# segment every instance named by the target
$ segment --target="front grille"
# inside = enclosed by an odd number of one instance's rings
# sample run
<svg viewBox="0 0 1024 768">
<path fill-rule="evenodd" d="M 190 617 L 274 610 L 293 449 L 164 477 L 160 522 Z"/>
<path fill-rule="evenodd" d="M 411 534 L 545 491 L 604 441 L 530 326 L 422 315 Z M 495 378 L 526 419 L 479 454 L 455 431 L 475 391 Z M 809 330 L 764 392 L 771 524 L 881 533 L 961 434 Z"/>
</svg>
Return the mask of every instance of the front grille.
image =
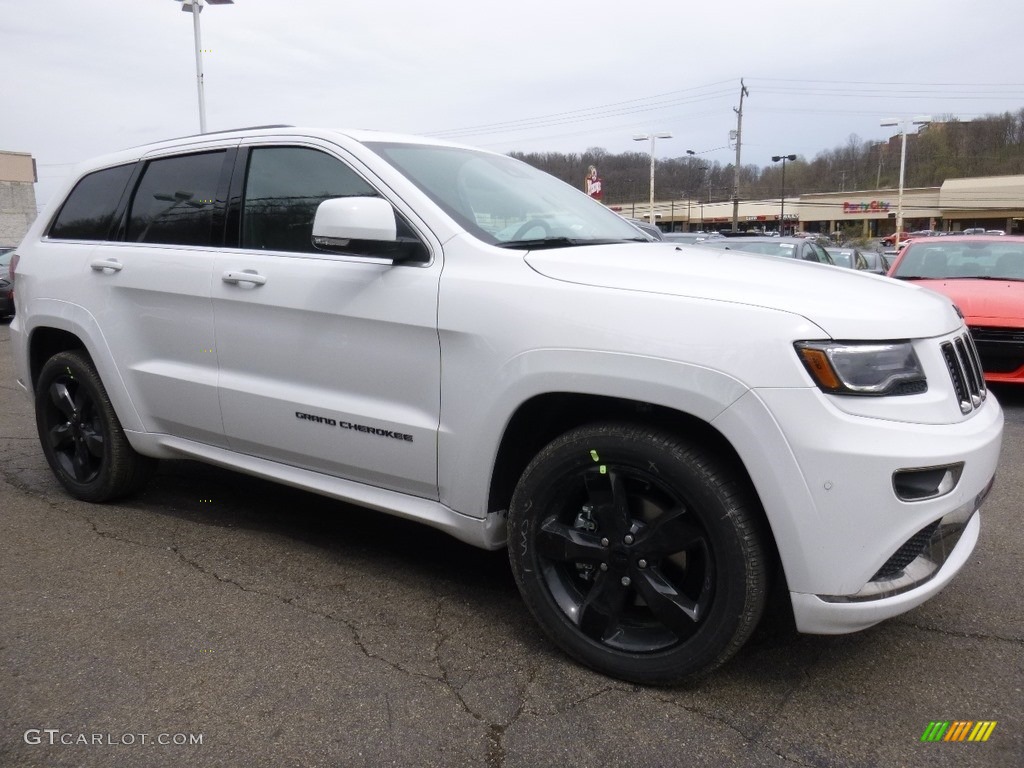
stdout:
<svg viewBox="0 0 1024 768">
<path fill-rule="evenodd" d="M 962 413 L 966 414 L 981 405 L 987 395 L 980 358 L 969 333 L 964 334 L 950 341 L 942 343 L 941 348 Z"/>
<path fill-rule="evenodd" d="M 941 521 L 937 520 L 917 533 L 901 546 L 878 571 L 870 581 L 883 581 L 892 579 L 901 574 L 904 568 L 924 552 Z"/>
<path fill-rule="evenodd" d="M 1024 366 L 1024 328 L 1017 329 L 985 327 L 971 327 L 971 334 L 975 342 L 980 358 L 983 370 L 989 373 L 1011 373 Z"/>
</svg>

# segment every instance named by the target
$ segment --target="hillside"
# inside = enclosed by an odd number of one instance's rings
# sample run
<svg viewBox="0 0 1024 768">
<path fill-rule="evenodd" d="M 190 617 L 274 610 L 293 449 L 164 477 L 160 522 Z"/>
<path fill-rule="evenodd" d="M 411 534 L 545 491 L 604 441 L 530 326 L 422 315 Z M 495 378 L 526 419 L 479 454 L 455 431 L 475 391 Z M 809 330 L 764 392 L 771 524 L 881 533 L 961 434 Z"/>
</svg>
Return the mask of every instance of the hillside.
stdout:
<svg viewBox="0 0 1024 768">
<path fill-rule="evenodd" d="M 952 116 L 941 117 L 907 137 L 906 187 L 937 186 L 948 178 L 1024 174 L 1024 108 L 1015 113 L 988 116 L 965 123 Z M 898 133 L 887 142 L 866 141 L 852 134 L 845 145 L 818 153 L 812 160 L 801 157 L 786 164 L 786 196 L 808 193 L 898 187 L 900 158 L 900 139 Z M 642 152 L 612 154 L 600 148 L 591 148 L 580 154 L 511 152 L 513 156 L 580 188 L 589 166 L 596 166 L 602 179 L 605 203 L 618 203 L 646 199 L 649 187 L 650 156 Z M 689 156 L 656 160 L 656 195 L 658 199 L 726 200 L 731 197 L 734 166 Z M 779 196 L 781 188 L 781 167 L 776 166 L 743 165 L 740 170 L 739 198 L 753 199 Z"/>
</svg>

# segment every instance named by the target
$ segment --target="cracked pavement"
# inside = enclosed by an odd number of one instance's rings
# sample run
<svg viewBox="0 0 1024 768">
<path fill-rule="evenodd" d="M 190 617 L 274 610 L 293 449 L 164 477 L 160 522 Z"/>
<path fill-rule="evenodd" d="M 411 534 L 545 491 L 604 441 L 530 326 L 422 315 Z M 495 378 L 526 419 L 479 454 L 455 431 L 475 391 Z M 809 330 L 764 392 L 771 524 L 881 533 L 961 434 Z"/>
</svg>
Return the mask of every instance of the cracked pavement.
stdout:
<svg viewBox="0 0 1024 768">
<path fill-rule="evenodd" d="M 503 552 L 481 552 L 422 526 L 201 464 L 164 462 L 143 495 L 114 505 L 90 505 L 71 499 L 53 478 L 38 447 L 30 403 L 14 386 L 7 327 L 0 330 L 0 766 L 566 766 L 1016 766 L 1024 764 L 1024 635 L 1021 499 L 1024 485 L 1024 392 L 997 390 L 1008 415 L 1000 474 L 983 513 L 981 540 L 968 566 L 942 594 L 919 609 L 859 634 L 835 637 L 796 636 L 779 620 L 757 634 L 733 661 L 699 684 L 682 688 L 645 688 L 604 678 L 570 661 L 544 639 L 520 600 Z M 921 732 L 932 720 L 996 720 L 998 724 L 987 743 L 920 743 Z M 201 745 L 152 744 L 158 734 L 202 734 Z M 26 744 L 28 729 L 59 729 L 56 743 Z M 60 744 L 81 735 L 103 734 L 102 744 Z M 150 743 L 122 744 L 125 734 L 148 734 Z"/>
</svg>

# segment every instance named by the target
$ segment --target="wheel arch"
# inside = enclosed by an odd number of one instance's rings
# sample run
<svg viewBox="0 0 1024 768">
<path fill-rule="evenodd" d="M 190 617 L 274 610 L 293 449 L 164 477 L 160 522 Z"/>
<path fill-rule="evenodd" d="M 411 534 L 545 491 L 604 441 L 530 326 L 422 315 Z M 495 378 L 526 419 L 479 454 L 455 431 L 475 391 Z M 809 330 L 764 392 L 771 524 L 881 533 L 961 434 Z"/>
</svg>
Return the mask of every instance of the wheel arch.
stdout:
<svg viewBox="0 0 1024 768">
<path fill-rule="evenodd" d="M 75 334 L 62 329 L 48 326 L 44 326 L 34 329 L 30 336 L 28 345 L 30 385 L 31 389 L 35 391 L 41 370 L 47 361 L 56 354 L 66 351 L 79 350 L 92 357 L 82 340 Z"/>
<path fill-rule="evenodd" d="M 661 429 L 690 438 L 710 449 L 729 470 L 733 472 L 756 503 L 756 516 L 760 522 L 769 573 L 769 603 L 775 616 L 772 620 L 777 626 L 787 626 L 792 620 L 785 569 L 769 517 L 746 464 L 727 437 L 709 422 L 695 415 L 661 405 L 627 398 L 566 392 L 551 392 L 537 395 L 522 403 L 509 420 L 498 447 L 488 493 L 488 510 L 508 510 L 516 484 L 528 465 L 541 449 L 561 434 L 588 423 L 620 421 Z"/>
<path fill-rule="evenodd" d="M 709 447 L 743 479 L 756 499 L 757 494 L 749 474 L 741 458 L 727 438 L 712 425 L 697 416 L 657 404 L 617 397 L 565 392 L 552 392 L 534 396 L 520 405 L 510 418 L 498 447 L 488 493 L 488 509 L 495 510 L 507 509 L 516 484 L 529 463 L 542 448 L 558 436 L 576 427 L 600 421 L 625 421 L 668 430 L 676 434 L 695 438 L 697 442 Z"/>
<path fill-rule="evenodd" d="M 26 373 L 29 378 L 26 383 L 31 392 L 35 391 L 41 370 L 46 361 L 59 352 L 77 350 L 84 352 L 97 370 L 125 433 L 143 431 L 142 422 L 98 324 L 91 314 L 82 307 L 66 302 L 39 298 L 35 303 L 31 327 L 27 326 L 24 331 L 27 336 L 25 357 Z"/>
</svg>

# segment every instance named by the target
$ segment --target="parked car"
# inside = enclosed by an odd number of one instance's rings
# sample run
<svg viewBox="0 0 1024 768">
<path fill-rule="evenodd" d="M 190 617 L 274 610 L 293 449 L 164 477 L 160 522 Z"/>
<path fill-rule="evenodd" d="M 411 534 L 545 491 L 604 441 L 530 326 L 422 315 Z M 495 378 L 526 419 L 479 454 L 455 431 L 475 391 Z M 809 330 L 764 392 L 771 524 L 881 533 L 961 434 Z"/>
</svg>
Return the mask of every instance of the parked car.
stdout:
<svg viewBox="0 0 1024 768">
<path fill-rule="evenodd" d="M 888 274 L 893 277 L 914 282 L 948 296 L 962 312 L 977 347 L 985 377 L 988 381 L 1024 384 L 1024 236 L 974 236 L 934 241 L 912 241 L 899 256 Z"/>
<path fill-rule="evenodd" d="M 0 319 L 9 317 L 15 315 L 15 309 L 13 295 L 13 285 L 10 279 L 9 272 L 10 263 L 12 258 L 14 249 L 8 248 L 0 249 Z"/>
<path fill-rule="evenodd" d="M 973 227 L 962 230 L 962 234 L 967 235 L 982 235 L 986 234 L 986 229 L 983 227 Z"/>
<path fill-rule="evenodd" d="M 860 251 L 868 266 L 867 271 L 872 273 L 884 275 L 888 273 L 891 263 L 885 254 L 875 251 L 869 250 Z"/>
<path fill-rule="evenodd" d="M 906 231 L 901 231 L 898 233 L 894 233 L 883 237 L 881 241 L 884 246 L 896 246 L 898 242 L 908 239 L 910 233 Z"/>
<path fill-rule="evenodd" d="M 834 247 L 829 247 L 824 250 L 831 256 L 833 261 L 836 265 L 852 269 L 864 271 L 869 271 L 869 264 L 863 253 L 858 248 Z"/>
<path fill-rule="evenodd" d="M 969 333 L 947 298 L 899 283 L 740 250 L 760 243 L 729 240 L 726 247 L 641 242 L 636 227 L 573 187 L 506 155 L 421 138 L 366 132 L 271 127 L 206 134 L 138 147 L 87 162 L 55 194 L 17 249 L 11 345 L 17 385 L 34 404 L 41 452 L 67 493 L 90 502 L 107 502 L 139 491 L 157 459 L 197 459 L 422 522 L 482 548 L 505 548 L 523 599 L 540 626 L 568 655 L 606 674 L 647 685 L 687 681 L 723 664 L 753 633 L 774 583 L 789 600 L 799 631 L 826 634 L 853 632 L 909 610 L 937 594 L 970 559 L 999 457 L 1004 415 L 976 378 Z M 828 261 L 821 248 L 767 239 L 794 258 Z"/>
<path fill-rule="evenodd" d="M 656 226 L 644 221 L 632 218 L 624 217 L 631 224 L 647 236 L 648 240 L 653 241 L 661 241 L 664 239 L 662 231 Z"/>
<path fill-rule="evenodd" d="M 667 242 L 688 243 L 701 243 L 711 239 L 716 239 L 710 237 L 708 233 L 696 232 L 667 232 L 663 234 L 663 240 Z M 718 239 L 724 240 L 724 237 L 718 236 Z"/>
<path fill-rule="evenodd" d="M 812 239 L 801 237 L 781 237 L 758 236 L 741 238 L 724 238 L 719 241 L 706 241 L 700 245 L 718 248 L 743 251 L 799 260 L 830 264 L 835 264 L 828 251 Z"/>
</svg>

